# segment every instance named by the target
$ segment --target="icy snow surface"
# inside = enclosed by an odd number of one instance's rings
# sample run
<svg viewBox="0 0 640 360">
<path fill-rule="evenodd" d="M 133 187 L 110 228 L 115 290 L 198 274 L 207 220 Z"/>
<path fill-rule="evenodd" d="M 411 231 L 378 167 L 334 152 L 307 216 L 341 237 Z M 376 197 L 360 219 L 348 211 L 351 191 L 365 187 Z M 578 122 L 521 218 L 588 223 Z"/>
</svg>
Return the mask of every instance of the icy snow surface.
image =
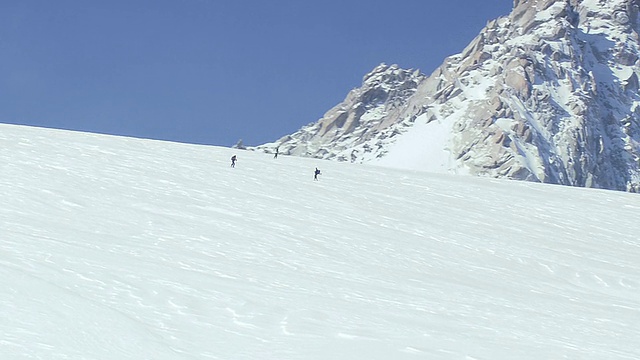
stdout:
<svg viewBox="0 0 640 360">
<path fill-rule="evenodd" d="M 230 168 L 231 149 L 0 125 L 2 199 L 0 212 L 0 359 L 434 359 L 640 359 L 640 197 L 634 194 L 391 169 L 308 159 L 239 151 L 237 168 Z M 314 167 L 322 169 L 319 181 L 312 181 Z"/>
<path fill-rule="evenodd" d="M 396 141 L 389 145 L 388 150 L 388 154 L 378 159 L 373 160 L 371 164 L 400 169 L 417 170 L 444 173 L 448 172 L 451 166 L 450 155 L 448 151 L 447 143 L 452 126 L 452 120 L 444 122 L 437 120 L 427 123 L 427 115 L 421 115 L 416 120 L 414 125 L 408 130 Z"/>
</svg>

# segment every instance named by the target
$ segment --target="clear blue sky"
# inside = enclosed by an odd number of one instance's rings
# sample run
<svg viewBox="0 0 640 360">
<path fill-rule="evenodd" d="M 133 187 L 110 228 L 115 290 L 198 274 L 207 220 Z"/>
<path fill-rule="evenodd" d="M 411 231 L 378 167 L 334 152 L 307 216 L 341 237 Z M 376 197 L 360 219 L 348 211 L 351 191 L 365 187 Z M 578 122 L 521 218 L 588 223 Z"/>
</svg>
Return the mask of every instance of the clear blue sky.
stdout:
<svg viewBox="0 0 640 360">
<path fill-rule="evenodd" d="M 0 4 L 0 122 L 21 124 L 186 142 L 231 146 L 240 138 L 249 146 L 273 141 L 319 119 L 325 112 L 344 99 L 349 90 L 359 86 L 364 75 L 383 62 L 430 73 L 448 56 L 459 52 L 475 37 L 488 21 L 509 13 L 513 0 L 314 0 L 120 0 L 98 1 L 76 0 L 2 0 Z"/>
</svg>

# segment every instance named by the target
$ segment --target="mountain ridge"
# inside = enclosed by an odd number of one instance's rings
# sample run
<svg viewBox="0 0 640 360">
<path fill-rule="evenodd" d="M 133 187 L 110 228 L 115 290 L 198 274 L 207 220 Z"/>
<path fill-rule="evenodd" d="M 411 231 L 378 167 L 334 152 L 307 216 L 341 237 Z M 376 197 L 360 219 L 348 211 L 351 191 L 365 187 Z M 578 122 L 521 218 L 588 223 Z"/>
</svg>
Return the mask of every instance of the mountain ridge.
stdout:
<svg viewBox="0 0 640 360">
<path fill-rule="evenodd" d="M 344 101 L 327 112 L 320 120 L 274 142 L 255 147 L 254 150 L 270 152 L 276 147 L 287 154 L 358 163 L 368 162 L 397 167 L 636 192 L 640 191 L 640 99 L 638 95 L 640 46 L 638 39 L 640 2 L 636 0 L 617 0 L 604 2 L 599 0 L 515 0 L 512 12 L 507 16 L 490 21 L 475 39 L 458 54 L 449 57 L 429 76 L 393 65 L 380 65 L 364 77 L 362 86 L 349 92 Z"/>
</svg>

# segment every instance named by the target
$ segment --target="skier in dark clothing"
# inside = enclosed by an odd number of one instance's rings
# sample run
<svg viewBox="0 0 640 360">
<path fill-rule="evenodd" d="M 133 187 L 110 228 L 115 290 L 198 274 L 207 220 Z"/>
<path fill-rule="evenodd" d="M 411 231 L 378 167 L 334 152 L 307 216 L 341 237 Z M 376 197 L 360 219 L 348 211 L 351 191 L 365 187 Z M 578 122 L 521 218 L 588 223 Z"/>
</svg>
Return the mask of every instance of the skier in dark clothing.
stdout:
<svg viewBox="0 0 640 360">
<path fill-rule="evenodd" d="M 279 147 L 276 147 L 274 157 L 274 159 L 278 157 L 279 151 Z"/>
<path fill-rule="evenodd" d="M 233 155 L 231 158 L 231 167 L 234 168 L 235 166 L 236 161 L 237 159 L 236 155 Z"/>
<path fill-rule="evenodd" d="M 318 179 L 318 175 L 322 174 L 321 173 L 319 169 L 317 168 L 316 167 L 314 174 L 314 180 L 317 181 Z"/>
</svg>

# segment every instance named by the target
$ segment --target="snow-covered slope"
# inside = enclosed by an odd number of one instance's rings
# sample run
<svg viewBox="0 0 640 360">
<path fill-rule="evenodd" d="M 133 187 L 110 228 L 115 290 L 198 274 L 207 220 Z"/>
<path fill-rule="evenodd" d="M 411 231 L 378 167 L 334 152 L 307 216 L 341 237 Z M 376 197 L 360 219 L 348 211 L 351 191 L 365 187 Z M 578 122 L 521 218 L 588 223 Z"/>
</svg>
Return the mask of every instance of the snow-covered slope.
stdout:
<svg viewBox="0 0 640 360">
<path fill-rule="evenodd" d="M 323 119 L 275 142 L 256 147 L 268 152 L 279 146 L 281 151 L 296 155 L 355 162 L 375 162 L 386 166 L 465 174 L 637 192 L 640 188 L 640 81 L 639 0 L 516 0 L 511 15 L 490 22 L 462 52 L 445 60 L 441 67 L 428 77 L 413 71 L 382 65 L 365 77 L 361 88 L 353 90 L 345 100 L 325 115 Z"/>
<path fill-rule="evenodd" d="M 0 188 L 0 357 L 4 360 L 43 359 L 352 359 L 640 359 L 640 282 L 639 197 L 634 194 L 398 170 L 285 156 L 274 159 L 267 154 L 239 151 L 237 168 L 229 168 L 230 149 L 0 125 Z M 324 171 L 318 182 L 311 179 L 315 166 Z"/>
</svg>

